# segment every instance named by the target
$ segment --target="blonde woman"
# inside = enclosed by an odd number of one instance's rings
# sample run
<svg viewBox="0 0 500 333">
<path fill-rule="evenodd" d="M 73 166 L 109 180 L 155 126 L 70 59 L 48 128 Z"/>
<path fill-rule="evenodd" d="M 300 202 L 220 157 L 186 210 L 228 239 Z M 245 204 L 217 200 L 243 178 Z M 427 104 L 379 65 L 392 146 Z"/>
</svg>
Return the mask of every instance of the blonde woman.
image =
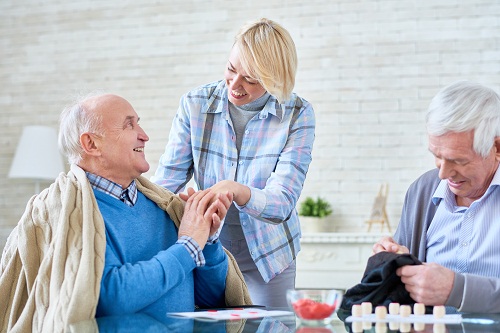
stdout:
<svg viewBox="0 0 500 333">
<path fill-rule="evenodd" d="M 277 307 L 286 307 L 286 290 L 295 287 L 295 260 L 300 248 L 300 225 L 295 207 L 303 186 L 311 159 L 315 127 L 314 111 L 310 103 L 292 92 L 295 82 L 297 59 L 295 45 L 289 33 L 280 25 L 268 19 L 261 19 L 256 22 L 243 26 L 235 38 L 224 73 L 224 80 L 198 87 L 183 96 L 170 132 L 169 140 L 152 181 L 176 193 L 181 192 L 193 176 L 198 189 L 211 189 L 218 192 L 232 192 L 233 203 L 229 210 L 219 234 L 208 240 L 212 242 L 220 241 L 235 257 L 245 278 L 254 304 Z M 180 194 L 185 200 L 191 192 Z"/>
</svg>

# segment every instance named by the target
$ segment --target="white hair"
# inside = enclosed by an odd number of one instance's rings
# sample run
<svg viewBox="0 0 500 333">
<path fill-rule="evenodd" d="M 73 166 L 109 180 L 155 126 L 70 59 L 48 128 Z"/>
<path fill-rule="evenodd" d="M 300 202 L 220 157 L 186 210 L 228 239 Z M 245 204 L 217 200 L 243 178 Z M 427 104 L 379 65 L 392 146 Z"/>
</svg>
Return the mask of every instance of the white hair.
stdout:
<svg viewBox="0 0 500 333">
<path fill-rule="evenodd" d="M 429 135 L 436 136 L 444 135 L 449 132 L 455 132 L 459 133 L 463 132 L 474 131 L 473 150 L 483 157 L 487 157 L 494 143 L 495 137 L 500 136 L 500 97 L 498 93 L 489 88 L 474 82 L 464 80 L 453 83 L 443 88 L 432 100 L 429 107 L 426 118 L 427 131 Z"/>
<path fill-rule="evenodd" d="M 64 108 L 60 116 L 60 126 L 59 130 L 58 143 L 61 153 L 65 155 L 70 164 L 77 164 L 81 161 L 83 150 L 80 143 L 80 136 L 87 132 L 102 135 L 101 122 L 100 117 L 90 110 L 86 110 L 83 105 L 86 100 L 92 97 L 98 96 L 104 93 L 96 91 L 86 95 L 78 97 L 72 104 Z"/>
</svg>

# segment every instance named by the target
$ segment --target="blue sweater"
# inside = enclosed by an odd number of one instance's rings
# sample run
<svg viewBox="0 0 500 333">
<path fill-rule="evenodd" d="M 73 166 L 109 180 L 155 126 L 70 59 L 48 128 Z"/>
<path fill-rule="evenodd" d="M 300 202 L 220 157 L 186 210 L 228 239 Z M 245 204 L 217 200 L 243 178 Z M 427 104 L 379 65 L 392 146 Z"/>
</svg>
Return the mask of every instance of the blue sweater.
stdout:
<svg viewBox="0 0 500 333">
<path fill-rule="evenodd" d="M 212 245 L 206 245 L 203 251 L 206 262 L 205 266 L 196 268 L 195 263 L 183 244 L 177 244 L 177 229 L 167 213 L 161 209 L 152 201 L 139 192 L 136 204 L 132 207 L 98 190 L 94 191 L 100 211 L 103 216 L 106 230 L 106 242 L 105 263 L 96 317 L 103 316 L 129 314 L 139 312 L 162 318 L 168 312 L 193 311 L 196 305 L 207 307 L 218 307 L 224 305 L 224 294 L 228 263 L 220 242 Z"/>
</svg>

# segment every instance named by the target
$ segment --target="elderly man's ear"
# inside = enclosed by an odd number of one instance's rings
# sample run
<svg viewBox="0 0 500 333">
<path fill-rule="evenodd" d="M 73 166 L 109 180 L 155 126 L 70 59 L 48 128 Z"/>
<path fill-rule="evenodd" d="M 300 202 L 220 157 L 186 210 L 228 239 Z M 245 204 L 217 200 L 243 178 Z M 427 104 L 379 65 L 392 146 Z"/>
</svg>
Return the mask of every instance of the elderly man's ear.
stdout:
<svg viewBox="0 0 500 333">
<path fill-rule="evenodd" d="M 80 143 L 82 147 L 82 148 L 87 155 L 95 156 L 99 156 L 101 154 L 98 146 L 98 142 L 97 141 L 98 137 L 90 133 L 83 133 L 80 137 Z"/>
<path fill-rule="evenodd" d="M 495 137 L 494 146 L 496 150 L 495 149 L 496 160 L 499 161 L 500 161 L 500 137 L 496 136 L 498 137 Z"/>
</svg>

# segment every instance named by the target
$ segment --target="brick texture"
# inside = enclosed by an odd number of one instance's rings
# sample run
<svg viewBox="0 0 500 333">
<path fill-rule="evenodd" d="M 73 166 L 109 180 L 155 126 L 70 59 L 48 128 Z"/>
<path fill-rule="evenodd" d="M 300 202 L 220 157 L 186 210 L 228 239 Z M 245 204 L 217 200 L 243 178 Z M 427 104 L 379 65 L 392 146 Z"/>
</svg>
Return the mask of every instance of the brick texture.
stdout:
<svg viewBox="0 0 500 333">
<path fill-rule="evenodd" d="M 75 94 L 101 88 L 121 95 L 130 101 L 142 118 L 142 124 L 150 137 L 146 152 L 153 173 L 166 142 L 170 126 L 181 94 L 198 85 L 222 78 L 224 66 L 236 31 L 245 22 L 262 17 L 274 19 L 289 29 L 296 43 L 299 57 L 299 69 L 295 91 L 314 104 L 317 116 L 317 130 L 312 162 L 302 196 L 320 196 L 329 200 L 333 205 L 332 231 L 364 231 L 374 197 L 381 183 L 388 182 L 390 187 L 387 209 L 393 228 L 397 225 L 405 191 L 414 178 L 434 165 L 426 146 L 424 115 L 430 99 L 443 86 L 458 79 L 470 79 L 498 88 L 500 81 L 500 2 L 493 0 L 443 1 L 377 0 L 297 1 L 257 0 L 243 6 L 239 2 L 219 1 L 121 1 L 1 0 L 0 8 L 0 125 L 4 132 L 0 139 L 4 152 L 0 157 L 0 246 L 21 216 L 27 201 L 34 191 L 34 183 L 28 180 L 7 179 L 7 175 L 23 126 L 35 124 L 57 126 L 59 113 Z"/>
</svg>

